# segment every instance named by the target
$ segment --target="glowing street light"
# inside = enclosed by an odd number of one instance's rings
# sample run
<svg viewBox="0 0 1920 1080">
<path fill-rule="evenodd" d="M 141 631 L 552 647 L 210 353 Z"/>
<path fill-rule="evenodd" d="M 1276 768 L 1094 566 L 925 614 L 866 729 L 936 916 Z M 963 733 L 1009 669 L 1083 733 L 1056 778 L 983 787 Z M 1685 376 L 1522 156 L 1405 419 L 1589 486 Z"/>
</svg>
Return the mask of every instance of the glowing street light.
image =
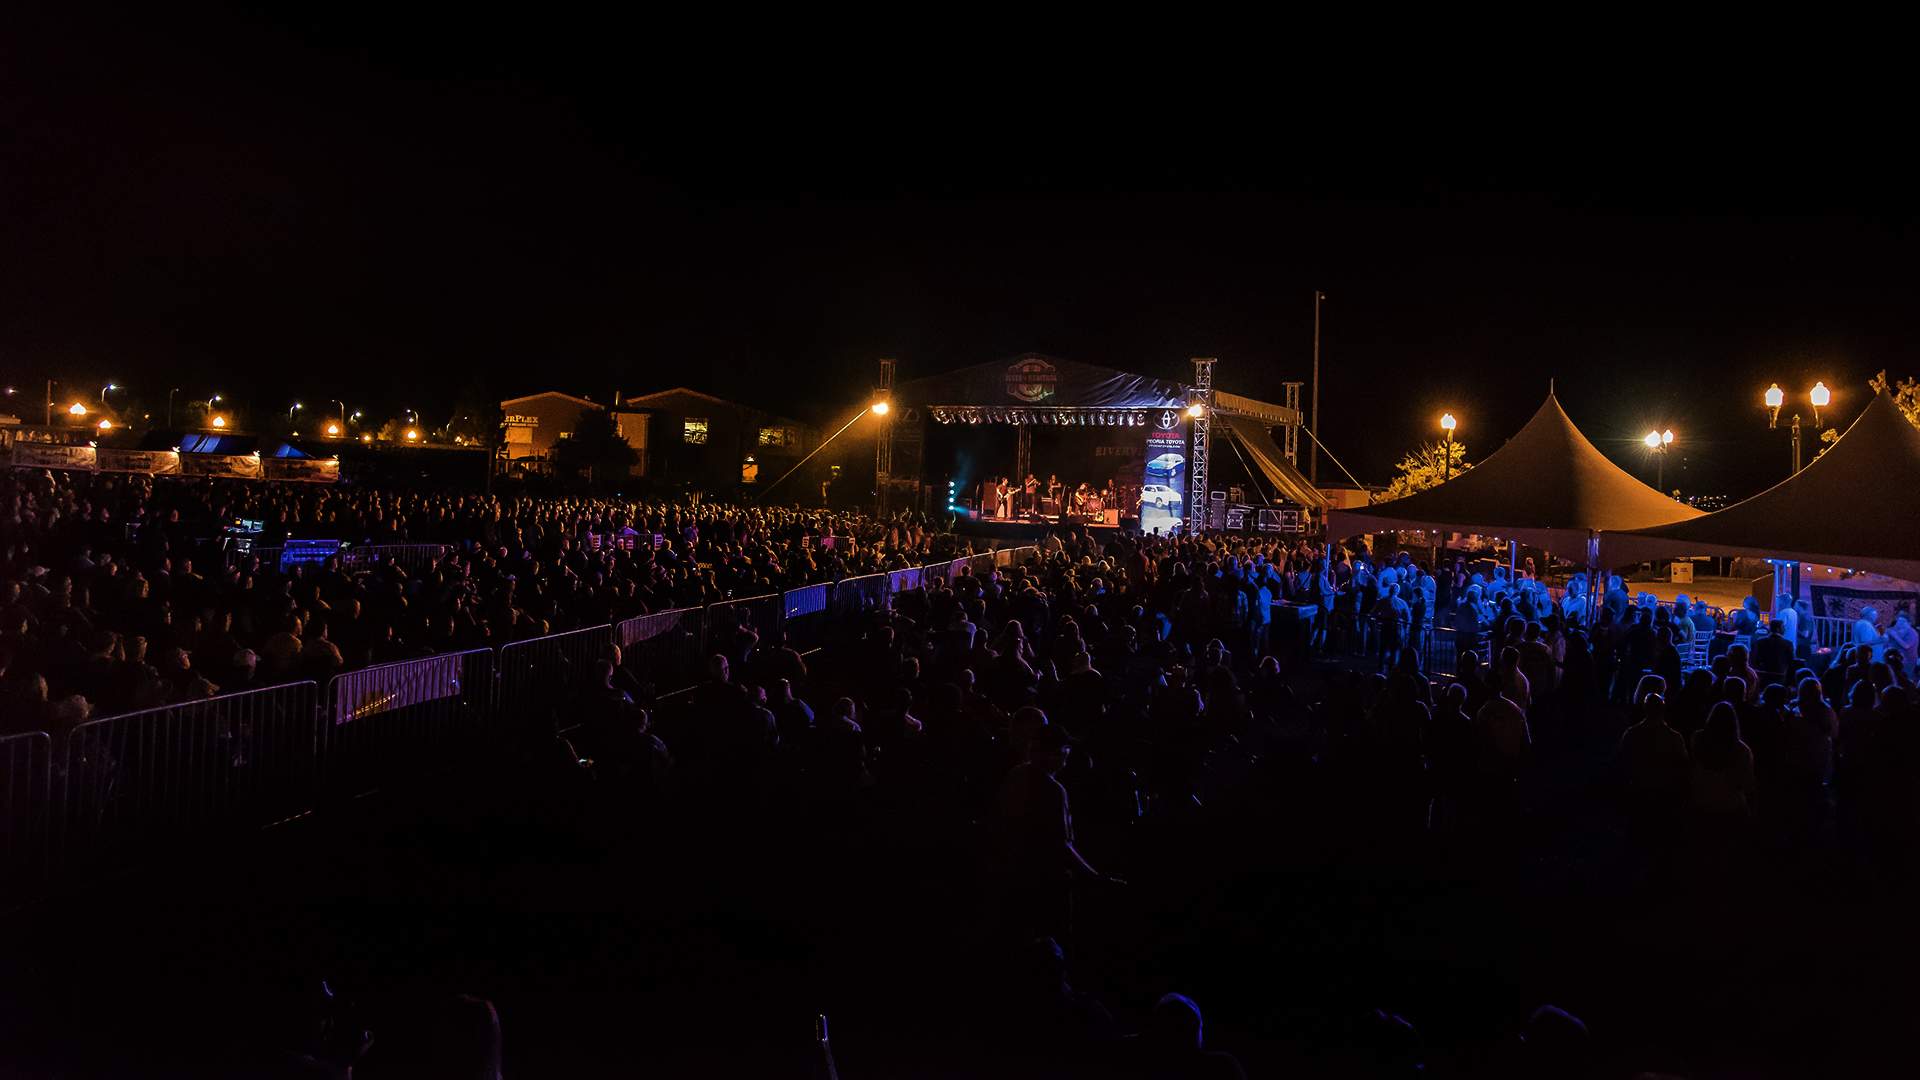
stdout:
<svg viewBox="0 0 1920 1080">
<path fill-rule="evenodd" d="M 1773 383 L 1765 392 L 1764 397 L 1765 404 L 1770 411 L 1770 418 L 1769 425 L 1770 429 L 1776 426 L 1778 414 L 1784 403 L 1785 395 L 1777 383 Z"/>
<path fill-rule="evenodd" d="M 84 417 L 88 411 L 86 407 L 81 403 L 76 401 L 68 409 L 69 414 L 75 417 Z"/>
<path fill-rule="evenodd" d="M 1643 441 L 1650 451 L 1656 455 L 1657 467 L 1657 485 L 1664 493 L 1664 463 L 1671 446 L 1676 438 L 1671 428 L 1660 432 L 1650 431 L 1644 436 Z"/>
<path fill-rule="evenodd" d="M 1443 457 L 1443 483 L 1449 481 L 1451 476 L 1451 462 L 1453 438 L 1457 423 L 1456 418 L 1449 412 L 1445 412 L 1440 420 L 1440 424 L 1445 434 L 1445 441 Z"/>
<path fill-rule="evenodd" d="M 1814 425 L 1817 431 L 1823 426 L 1820 415 L 1820 410 L 1831 403 L 1831 392 L 1825 385 L 1823 381 L 1817 381 L 1810 392 L 1809 399 L 1814 409 Z"/>
<path fill-rule="evenodd" d="M 106 419 L 101 419 L 96 427 L 102 432 L 110 431 L 113 427 L 112 421 Z"/>
<path fill-rule="evenodd" d="M 341 431 L 340 424 L 333 422 L 329 422 L 326 426 L 326 434 L 330 437 L 338 437 Z"/>
<path fill-rule="evenodd" d="M 227 425 L 226 417 L 219 415 L 214 415 L 211 420 L 211 427 L 218 429 L 223 428 Z"/>
<path fill-rule="evenodd" d="M 371 444 L 373 441 L 373 437 L 371 433 L 363 433 L 361 437 L 364 444 Z"/>
<path fill-rule="evenodd" d="M 419 436 L 418 430 L 413 428 L 407 428 L 404 434 L 405 439 L 410 442 L 418 440 Z"/>
<path fill-rule="evenodd" d="M 104 385 L 100 394 L 100 402 L 103 409 L 106 405 L 108 392 L 119 389 L 118 384 L 110 382 Z"/>
<path fill-rule="evenodd" d="M 875 415 L 884 416 L 890 412 L 890 406 L 889 402 L 883 399 L 873 403 L 871 410 Z"/>
</svg>

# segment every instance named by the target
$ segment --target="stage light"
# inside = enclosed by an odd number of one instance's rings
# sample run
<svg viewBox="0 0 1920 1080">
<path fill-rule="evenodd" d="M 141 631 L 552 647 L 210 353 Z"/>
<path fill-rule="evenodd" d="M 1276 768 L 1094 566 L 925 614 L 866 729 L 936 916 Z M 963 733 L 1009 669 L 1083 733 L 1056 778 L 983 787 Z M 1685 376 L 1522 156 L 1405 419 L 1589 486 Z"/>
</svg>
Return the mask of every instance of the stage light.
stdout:
<svg viewBox="0 0 1920 1080">
<path fill-rule="evenodd" d="M 890 404 L 885 400 L 875 401 L 870 410 L 876 415 L 884 416 L 888 414 L 890 410 Z"/>
<path fill-rule="evenodd" d="M 1205 411 L 1203 404 L 1197 402 L 1189 405 L 1186 411 L 1188 417 L 1194 419 L 1203 418 Z"/>
</svg>

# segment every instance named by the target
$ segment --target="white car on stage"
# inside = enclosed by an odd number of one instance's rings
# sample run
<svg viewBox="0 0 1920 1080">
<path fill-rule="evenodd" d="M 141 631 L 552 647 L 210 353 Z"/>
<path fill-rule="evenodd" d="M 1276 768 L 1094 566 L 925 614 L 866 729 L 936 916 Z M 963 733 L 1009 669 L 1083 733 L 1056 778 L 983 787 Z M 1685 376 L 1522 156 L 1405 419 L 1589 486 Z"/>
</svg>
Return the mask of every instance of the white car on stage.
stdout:
<svg viewBox="0 0 1920 1080">
<path fill-rule="evenodd" d="M 1141 502 L 1143 506 L 1150 506 L 1164 510 L 1180 506 L 1183 501 L 1181 493 L 1170 486 L 1159 484 L 1144 485 L 1141 491 Z"/>
</svg>

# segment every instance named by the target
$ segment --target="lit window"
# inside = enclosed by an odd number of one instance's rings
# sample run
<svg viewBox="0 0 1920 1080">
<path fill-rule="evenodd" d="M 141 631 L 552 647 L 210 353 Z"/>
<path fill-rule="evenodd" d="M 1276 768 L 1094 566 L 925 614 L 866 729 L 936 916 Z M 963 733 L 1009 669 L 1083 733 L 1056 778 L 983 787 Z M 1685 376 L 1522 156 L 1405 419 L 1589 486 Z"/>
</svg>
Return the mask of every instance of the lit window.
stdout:
<svg viewBox="0 0 1920 1080">
<path fill-rule="evenodd" d="M 778 427 L 771 426 L 759 428 L 757 440 L 759 445 L 783 447 L 793 445 L 795 441 L 793 429 L 785 427 Z"/>
<path fill-rule="evenodd" d="M 703 417 L 687 417 L 683 423 L 683 439 L 686 444 L 705 445 L 708 441 L 709 428 L 708 419 Z"/>
</svg>

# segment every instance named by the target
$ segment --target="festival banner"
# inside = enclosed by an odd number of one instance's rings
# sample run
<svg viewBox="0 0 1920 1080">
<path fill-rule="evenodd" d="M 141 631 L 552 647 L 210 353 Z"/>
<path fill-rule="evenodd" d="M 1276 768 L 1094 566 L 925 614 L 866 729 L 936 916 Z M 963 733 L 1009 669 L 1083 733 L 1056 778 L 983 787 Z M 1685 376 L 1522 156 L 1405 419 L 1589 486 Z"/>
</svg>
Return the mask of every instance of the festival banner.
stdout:
<svg viewBox="0 0 1920 1080">
<path fill-rule="evenodd" d="M 1149 534 L 1170 535 L 1179 529 L 1185 512 L 1184 501 L 1187 476 L 1187 431 L 1180 410 L 1169 408 L 1153 412 L 1146 443 L 1140 510 L 1141 529 Z"/>
<path fill-rule="evenodd" d="M 188 475 L 253 479 L 260 479 L 264 476 L 261 460 L 258 455 L 182 454 L 182 471 Z"/>
<path fill-rule="evenodd" d="M 337 459 L 283 458 L 271 458 L 264 461 L 266 479 L 326 483 L 337 483 L 340 476 L 340 467 Z"/>
<path fill-rule="evenodd" d="M 13 447 L 12 465 L 17 468 L 34 468 L 93 471 L 97 466 L 96 448 L 89 446 L 67 446 L 22 442 L 16 442 Z"/>
<path fill-rule="evenodd" d="M 177 451 L 167 450 L 151 451 L 102 448 L 98 452 L 98 469 L 105 472 L 122 472 L 164 475 L 179 474 L 182 469 L 181 456 Z"/>
</svg>

